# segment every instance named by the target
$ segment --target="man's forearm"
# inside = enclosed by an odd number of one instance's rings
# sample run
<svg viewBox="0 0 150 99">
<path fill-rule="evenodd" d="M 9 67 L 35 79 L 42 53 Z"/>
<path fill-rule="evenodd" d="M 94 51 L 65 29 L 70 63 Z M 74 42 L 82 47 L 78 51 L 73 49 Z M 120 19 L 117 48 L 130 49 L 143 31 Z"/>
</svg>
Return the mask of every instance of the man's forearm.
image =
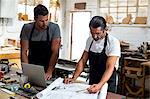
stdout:
<svg viewBox="0 0 150 99">
<path fill-rule="evenodd" d="M 58 59 L 59 53 L 57 52 L 53 53 L 52 53 L 50 60 L 49 65 L 47 72 L 51 72 L 52 73 L 53 72 Z"/>
<path fill-rule="evenodd" d="M 113 73 L 115 66 L 116 62 L 118 58 L 117 56 L 112 56 L 108 57 L 106 64 L 106 69 L 104 73 L 100 82 L 98 83 L 101 85 L 102 85 L 109 80 L 111 76 Z"/>
<path fill-rule="evenodd" d="M 102 78 L 99 83 L 101 86 L 109 80 L 113 72 L 114 68 L 110 67 L 108 67 L 104 73 L 102 77 Z"/>
<path fill-rule="evenodd" d="M 77 67 L 72 78 L 76 80 L 77 78 L 78 77 L 79 77 L 84 68 L 85 63 L 84 65 L 83 60 L 80 60 L 78 64 L 77 63 Z"/>
<path fill-rule="evenodd" d="M 75 79 L 76 80 L 80 75 L 83 70 L 84 69 L 78 68 L 77 68 L 72 78 L 73 79 Z M 78 67 L 79 67 L 79 66 L 78 65 Z"/>
<path fill-rule="evenodd" d="M 28 63 L 28 56 L 26 54 L 22 53 L 21 56 L 21 62 Z"/>
</svg>

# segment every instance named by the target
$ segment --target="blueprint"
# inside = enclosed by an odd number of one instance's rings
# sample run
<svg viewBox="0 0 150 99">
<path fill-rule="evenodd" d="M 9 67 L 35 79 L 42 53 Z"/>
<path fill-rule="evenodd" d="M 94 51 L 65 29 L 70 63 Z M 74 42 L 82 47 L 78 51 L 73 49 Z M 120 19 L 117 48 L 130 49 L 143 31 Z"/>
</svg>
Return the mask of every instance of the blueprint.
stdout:
<svg viewBox="0 0 150 99">
<path fill-rule="evenodd" d="M 94 94 L 89 94 L 87 90 L 86 89 L 91 85 L 83 84 L 85 83 L 80 83 L 64 84 L 63 82 L 63 78 L 59 78 L 57 79 L 45 89 L 37 94 L 37 96 L 36 94 L 37 98 L 42 99 L 104 99 L 106 98 L 108 84 L 103 84 L 105 85 L 103 86 L 107 88 L 103 88 L 101 90 L 103 89 L 103 93 L 98 92 Z M 103 96 L 103 98 L 100 97 Z M 102 94 L 101 96 L 99 95 Z M 105 92 L 106 94 L 104 94 Z"/>
</svg>

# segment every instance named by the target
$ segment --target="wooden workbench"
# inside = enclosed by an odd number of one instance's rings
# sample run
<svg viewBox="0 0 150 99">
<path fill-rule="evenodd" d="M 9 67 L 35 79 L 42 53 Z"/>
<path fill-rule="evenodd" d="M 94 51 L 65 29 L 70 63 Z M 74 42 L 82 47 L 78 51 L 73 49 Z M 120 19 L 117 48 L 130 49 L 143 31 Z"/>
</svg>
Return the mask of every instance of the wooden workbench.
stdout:
<svg viewBox="0 0 150 99">
<path fill-rule="evenodd" d="M 12 96 L 14 99 L 28 99 L 24 97 L 16 94 L 14 95 L 9 94 L 0 90 L 0 99 L 11 99 Z"/>
<path fill-rule="evenodd" d="M 122 90 L 123 94 L 126 94 L 128 96 L 132 96 L 137 97 L 144 98 L 145 94 L 145 80 L 147 76 L 146 74 L 148 73 L 146 71 L 149 69 L 146 69 L 146 64 L 147 66 L 149 62 L 150 63 L 149 61 L 148 63 L 148 59 L 144 59 L 129 57 L 125 57 L 124 60 L 124 62 L 122 74 Z"/>
<path fill-rule="evenodd" d="M 107 99 L 125 99 L 125 96 L 124 96 L 117 94 L 109 92 L 107 94 Z M 0 99 L 2 98 L 3 99 L 9 99 L 10 96 L 15 96 L 13 95 L 9 95 L 8 93 L 1 91 L 0 92 Z M 12 74 L 14 75 L 16 71 L 20 71 L 21 72 L 20 68 L 19 70 L 15 68 L 11 68 L 11 72 L 9 74 L 13 73 Z M 15 97 L 17 99 L 28 99 L 24 97 L 16 94 Z M 15 75 L 15 77 L 16 77 L 16 76 Z M 19 77 L 19 76 L 18 75 L 18 77 Z"/>
<path fill-rule="evenodd" d="M 0 50 L 0 59 L 7 59 L 10 61 L 8 62 L 13 62 L 17 64 L 19 68 L 21 68 L 20 55 L 20 50 L 19 49 L 15 50 L 16 49 L 12 49 L 10 50 Z"/>
<path fill-rule="evenodd" d="M 0 50 L 0 59 L 16 59 L 20 58 L 20 50 Z"/>
</svg>

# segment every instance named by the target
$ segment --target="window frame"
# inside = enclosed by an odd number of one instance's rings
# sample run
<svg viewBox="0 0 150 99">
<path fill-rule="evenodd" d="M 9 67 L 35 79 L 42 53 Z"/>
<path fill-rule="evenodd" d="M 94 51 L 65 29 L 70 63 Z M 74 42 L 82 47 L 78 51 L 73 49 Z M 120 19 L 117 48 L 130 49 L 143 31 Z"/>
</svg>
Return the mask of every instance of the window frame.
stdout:
<svg viewBox="0 0 150 99">
<path fill-rule="evenodd" d="M 104 0 L 106 1 L 102 0 L 99 0 L 99 9 L 100 9 L 99 11 L 100 15 L 104 16 L 109 15 L 113 16 L 114 22 L 114 24 L 122 24 L 122 22 L 120 20 L 121 20 L 127 16 L 128 14 L 132 14 L 132 24 L 134 24 L 135 20 L 136 17 L 140 15 L 138 14 L 145 15 L 140 17 L 147 17 L 147 23 L 145 24 L 140 24 L 143 25 L 147 25 L 148 23 L 148 8 L 149 2 L 150 1 L 146 0 L 147 1 L 146 4 L 141 5 L 141 4 L 138 3 L 142 1 L 143 0 L 136 0 L 132 1 L 132 2 L 134 2 L 136 3 L 132 5 L 128 3 L 132 3 L 131 2 L 131 1 L 132 0 L 126 0 L 126 2 L 127 4 L 124 6 L 125 5 L 119 6 L 119 1 L 123 1 L 124 3 L 124 0 Z M 139 10 L 141 7 L 145 7 L 146 10 L 147 11 L 143 13 L 145 14 L 141 14 L 139 11 Z M 126 16 L 122 17 L 123 18 L 119 20 L 119 19 L 120 16 L 118 15 L 122 13 L 126 13 Z M 119 8 L 123 8 L 123 7 L 127 9 L 123 12 L 119 12 L 118 10 Z M 117 4 L 117 5 L 112 7 L 111 5 L 111 1 L 116 2 Z M 102 12 L 101 8 L 102 9 L 108 9 L 107 13 Z M 101 6 L 104 1 L 107 6 Z M 129 11 L 131 10 L 128 10 L 132 8 L 135 8 L 135 11 Z M 111 11 L 111 9 L 116 9 L 116 13 L 115 11 Z M 144 9 L 143 11 L 145 11 Z M 114 13 L 114 17 L 113 15 Z"/>
</svg>

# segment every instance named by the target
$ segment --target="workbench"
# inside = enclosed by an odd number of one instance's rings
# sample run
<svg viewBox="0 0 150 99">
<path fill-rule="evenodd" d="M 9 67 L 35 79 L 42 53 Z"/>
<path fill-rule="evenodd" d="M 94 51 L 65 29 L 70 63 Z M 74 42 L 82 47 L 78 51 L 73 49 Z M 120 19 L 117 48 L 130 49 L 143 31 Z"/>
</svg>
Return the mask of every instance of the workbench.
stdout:
<svg viewBox="0 0 150 99">
<path fill-rule="evenodd" d="M 13 62 L 17 64 L 19 69 L 20 68 L 21 68 L 20 54 L 20 49 L 12 49 L 8 50 L 10 49 L 6 50 L 2 50 L 1 48 L 0 53 L 0 59 L 7 59 L 10 61 L 8 62 Z"/>
<path fill-rule="evenodd" d="M 0 50 L 0 59 L 13 59 L 20 58 L 20 50 L 14 50 L 16 49 L 12 50 Z"/>
<path fill-rule="evenodd" d="M 122 92 L 128 96 L 132 96 L 136 97 L 145 98 L 146 95 L 145 94 L 146 90 L 145 92 L 145 82 L 147 78 L 147 74 L 149 73 L 149 69 L 148 66 L 150 67 L 149 65 L 150 63 L 148 60 L 149 59 L 144 59 L 129 57 L 124 57 L 124 62 L 122 74 Z"/>
<path fill-rule="evenodd" d="M 1 91 L 0 92 L 0 98 L 5 99 L 9 99 L 9 97 L 14 97 L 14 99 L 26 99 L 28 98 L 15 94 L 17 95 L 9 95 L 8 93 Z M 125 96 L 124 96 L 117 94 L 109 92 L 107 94 L 107 99 L 125 99 Z M 9 74 L 10 76 L 11 74 L 11 77 L 15 77 L 15 79 L 18 77 L 20 77 L 15 74 L 16 71 L 21 71 L 19 68 L 19 70 L 16 68 L 11 68 L 11 70 Z M 7 73 L 7 75 L 8 75 L 8 74 Z M 12 75 L 13 75 L 14 76 L 12 76 Z"/>
</svg>

